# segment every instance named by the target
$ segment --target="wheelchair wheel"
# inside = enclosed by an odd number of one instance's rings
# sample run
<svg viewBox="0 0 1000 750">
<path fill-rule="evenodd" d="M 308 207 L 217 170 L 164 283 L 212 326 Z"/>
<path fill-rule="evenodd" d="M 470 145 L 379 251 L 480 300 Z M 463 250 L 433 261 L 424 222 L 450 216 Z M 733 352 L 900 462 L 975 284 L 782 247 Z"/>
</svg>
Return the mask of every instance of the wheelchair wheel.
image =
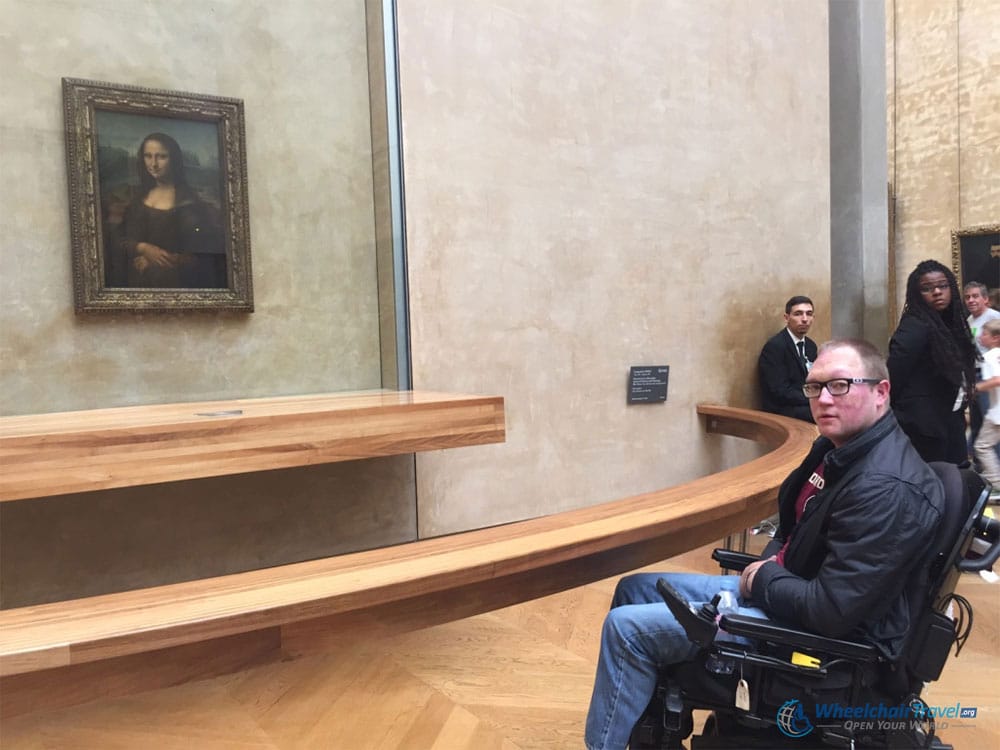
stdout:
<svg viewBox="0 0 1000 750">
<path fill-rule="evenodd" d="M 736 723 L 731 716 L 725 715 L 720 715 L 715 712 L 711 712 L 706 720 L 702 732 L 702 736 L 711 737 L 716 737 L 727 736 L 733 734 Z"/>
<path fill-rule="evenodd" d="M 797 750 L 808 750 L 812 745 L 805 745 L 798 739 L 793 740 L 779 733 L 775 727 L 759 728 L 755 729 L 741 725 L 731 714 L 712 712 L 707 718 L 701 733 L 691 738 L 691 750 L 779 750 L 783 748 L 793 748 Z"/>
<path fill-rule="evenodd" d="M 656 689 L 647 707 L 633 729 L 629 741 L 629 750 L 686 750 L 682 740 L 691 734 L 693 727 L 693 717 L 690 709 L 683 706 L 680 702 L 676 687 L 669 689 L 661 683 Z M 667 709 L 668 704 L 675 706 L 673 713 Z"/>
<path fill-rule="evenodd" d="M 707 737 L 715 737 L 720 736 L 718 724 L 719 720 L 715 713 L 711 712 L 707 718 L 703 726 L 701 734 Z"/>
<path fill-rule="evenodd" d="M 686 750 L 679 734 L 667 731 L 664 727 L 662 715 L 654 717 L 646 715 L 634 728 L 629 741 L 629 750 Z M 686 727 L 680 731 L 685 736 L 691 732 L 690 727 Z"/>
</svg>

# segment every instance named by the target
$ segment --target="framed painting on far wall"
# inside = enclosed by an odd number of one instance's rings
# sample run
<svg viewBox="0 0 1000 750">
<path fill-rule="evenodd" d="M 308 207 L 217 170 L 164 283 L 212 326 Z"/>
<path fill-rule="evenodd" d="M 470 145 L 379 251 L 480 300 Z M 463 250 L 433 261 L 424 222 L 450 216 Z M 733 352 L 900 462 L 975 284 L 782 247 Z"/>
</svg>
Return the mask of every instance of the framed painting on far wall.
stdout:
<svg viewBox="0 0 1000 750">
<path fill-rule="evenodd" d="M 75 306 L 77 311 L 219 309 L 253 311 L 243 103 L 237 99 L 64 78 L 63 89 Z"/>
<path fill-rule="evenodd" d="M 1000 223 L 974 226 L 953 230 L 951 234 L 952 248 L 952 265 L 960 286 L 973 282 L 984 284 L 992 291 L 1000 289 Z"/>
</svg>

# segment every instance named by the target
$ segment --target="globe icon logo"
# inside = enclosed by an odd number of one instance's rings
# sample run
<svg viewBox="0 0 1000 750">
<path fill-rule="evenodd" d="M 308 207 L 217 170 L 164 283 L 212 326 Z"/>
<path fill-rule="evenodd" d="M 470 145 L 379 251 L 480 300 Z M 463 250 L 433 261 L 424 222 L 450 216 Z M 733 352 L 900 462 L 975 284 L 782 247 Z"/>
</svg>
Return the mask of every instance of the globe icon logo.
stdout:
<svg viewBox="0 0 1000 750">
<path fill-rule="evenodd" d="M 793 738 L 798 738 L 806 736 L 813 730 L 813 726 L 805 713 L 799 700 L 792 699 L 785 702 L 777 711 L 776 718 L 778 729 L 787 736 Z"/>
<path fill-rule="evenodd" d="M 928 717 L 928 706 L 919 698 L 915 698 L 910 702 L 909 707 L 910 711 L 917 720 L 922 720 Z"/>
</svg>

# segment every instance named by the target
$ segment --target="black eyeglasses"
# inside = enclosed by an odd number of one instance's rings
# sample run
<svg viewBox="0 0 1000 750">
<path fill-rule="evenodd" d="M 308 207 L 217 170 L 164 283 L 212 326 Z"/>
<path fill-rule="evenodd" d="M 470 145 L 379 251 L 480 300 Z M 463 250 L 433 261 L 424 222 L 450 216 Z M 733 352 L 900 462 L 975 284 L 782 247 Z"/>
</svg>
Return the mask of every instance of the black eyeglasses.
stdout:
<svg viewBox="0 0 1000 750">
<path fill-rule="evenodd" d="M 945 281 L 934 284 L 925 284 L 919 286 L 919 291 L 924 294 L 928 294 L 932 293 L 936 290 L 943 290 L 950 289 L 950 284 L 948 281 Z"/>
<path fill-rule="evenodd" d="M 839 378 L 823 382 L 806 382 L 802 387 L 803 394 L 809 399 L 817 398 L 821 393 L 824 386 L 832 396 L 841 396 L 848 393 L 852 384 L 877 384 L 883 381 L 879 379 L 869 378 Z"/>
</svg>

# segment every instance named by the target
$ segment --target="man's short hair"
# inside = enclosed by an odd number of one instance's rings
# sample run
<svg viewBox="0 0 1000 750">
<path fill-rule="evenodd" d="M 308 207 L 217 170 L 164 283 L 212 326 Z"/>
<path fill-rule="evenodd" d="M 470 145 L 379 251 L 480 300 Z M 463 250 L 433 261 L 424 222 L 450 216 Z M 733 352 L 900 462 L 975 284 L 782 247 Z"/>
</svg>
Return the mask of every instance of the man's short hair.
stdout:
<svg viewBox="0 0 1000 750">
<path fill-rule="evenodd" d="M 963 292 L 968 293 L 973 289 L 978 289 L 981 297 L 988 300 L 989 298 L 989 289 L 986 284 L 976 281 L 970 281 L 963 286 Z"/>
<path fill-rule="evenodd" d="M 861 377 L 874 378 L 881 380 L 889 380 L 889 374 L 885 358 L 876 346 L 863 339 L 841 338 L 827 341 L 819 347 L 818 356 L 828 350 L 843 348 L 850 348 L 858 354 L 862 362 L 863 372 Z"/>
<path fill-rule="evenodd" d="M 785 308 L 785 314 L 790 314 L 794 306 L 802 304 L 808 304 L 813 307 L 814 307 L 812 300 L 805 296 L 800 295 L 791 297 L 786 303 Z"/>
</svg>

